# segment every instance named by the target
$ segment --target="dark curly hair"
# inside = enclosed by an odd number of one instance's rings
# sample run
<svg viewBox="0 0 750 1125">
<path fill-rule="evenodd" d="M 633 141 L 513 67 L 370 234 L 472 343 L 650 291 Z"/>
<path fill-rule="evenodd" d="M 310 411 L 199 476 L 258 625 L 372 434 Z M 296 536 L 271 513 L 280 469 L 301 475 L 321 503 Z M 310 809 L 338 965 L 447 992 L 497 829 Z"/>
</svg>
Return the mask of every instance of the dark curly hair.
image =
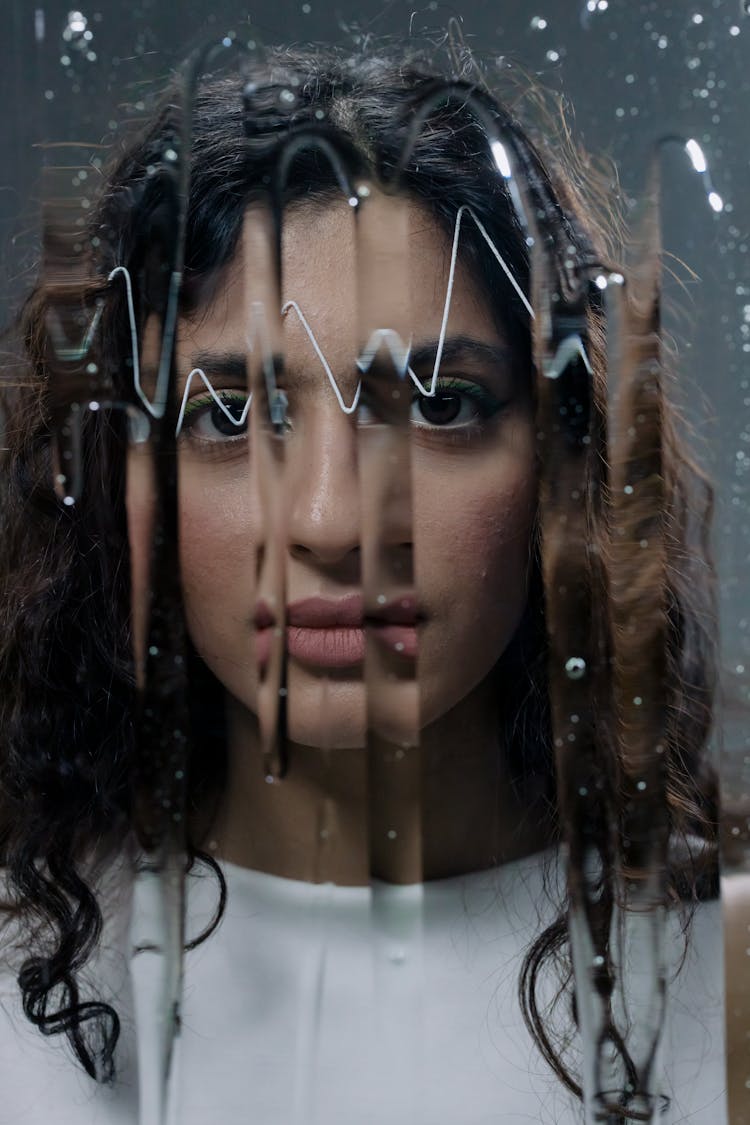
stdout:
<svg viewBox="0 0 750 1125">
<path fill-rule="evenodd" d="M 18 977 L 26 1014 L 44 1034 L 66 1033 L 80 1062 L 92 1076 L 111 1080 L 119 1022 L 112 1007 L 79 994 L 79 976 L 99 937 L 103 919 L 94 889 L 94 865 L 119 849 L 134 826 L 135 684 L 130 632 L 130 586 L 125 505 L 125 426 L 121 417 L 87 414 L 81 431 L 85 487 L 76 504 L 66 507 L 53 492 L 49 310 L 61 296 L 49 274 L 41 276 L 18 317 L 25 373 L 8 396 L 7 451 L 2 487 L 0 639 L 0 845 L 12 900 L 7 907 L 33 937 Z M 410 131 L 410 106 L 442 77 L 432 64 L 379 57 L 352 58 L 326 51 L 284 50 L 251 67 L 252 95 L 243 107 L 243 80 L 225 74 L 201 79 L 195 97 L 181 306 L 185 311 L 201 300 L 201 282 L 232 258 L 248 199 L 271 183 L 283 138 L 297 125 L 333 130 L 371 176 L 392 178 Z M 514 109 L 496 99 L 473 59 L 459 58 L 454 95 L 435 104 L 402 172 L 401 190 L 426 207 L 450 234 L 459 205 L 469 205 L 502 251 L 522 289 L 530 290 L 529 248 L 504 181 L 498 176 L 476 108 L 513 134 L 527 166 L 531 202 L 544 210 L 555 259 L 573 255 L 580 264 L 615 260 L 619 228 L 593 167 L 575 155 L 564 128 L 546 118 L 535 128 L 521 126 L 522 100 L 513 94 Z M 700 837 L 708 847 L 690 850 L 670 874 L 673 898 L 696 899 L 705 872 L 714 872 L 715 788 L 705 756 L 714 689 L 713 572 L 707 548 L 712 491 L 686 450 L 675 406 L 665 403 L 663 421 L 663 472 L 667 499 L 668 703 L 668 807 L 672 836 Z M 127 265 L 134 282 L 136 314 L 141 325 L 160 302 L 150 290 L 148 259 L 172 200 L 159 173 L 167 150 L 179 144 L 184 108 L 182 83 L 172 83 L 147 124 L 119 150 L 106 173 L 87 229 L 91 268 L 63 299 L 77 308 L 84 326 L 99 309 L 100 319 L 91 354 L 113 399 L 127 400 L 129 332 L 123 285 L 106 281 L 115 265 Z M 555 771 L 549 700 L 541 551 L 537 535 L 528 604 L 520 628 L 502 659 L 507 671 L 498 710 L 510 771 L 555 816 Z M 544 969 L 562 972 L 560 999 L 568 995 L 570 976 L 564 905 L 559 918 L 528 950 L 520 984 L 525 1019 L 544 1056 L 569 1088 L 581 1093 L 566 1058 L 566 1027 L 536 1000 Z M 205 726 L 214 707 L 193 707 L 187 796 L 190 858 L 199 857 L 227 776 L 223 731 Z M 526 370 L 534 370 L 528 314 L 472 225 L 462 247 Z M 314 149 L 302 149 L 291 164 L 285 199 L 323 201 L 340 191 L 330 164 Z M 600 433 L 605 432 L 606 402 L 600 310 L 592 307 L 593 414 Z M 191 651 L 192 700 L 215 698 L 219 686 Z M 590 476 L 602 492 L 607 485 L 600 447 L 592 449 Z M 605 539 L 606 530 L 594 504 L 590 508 L 591 537 Z"/>
</svg>

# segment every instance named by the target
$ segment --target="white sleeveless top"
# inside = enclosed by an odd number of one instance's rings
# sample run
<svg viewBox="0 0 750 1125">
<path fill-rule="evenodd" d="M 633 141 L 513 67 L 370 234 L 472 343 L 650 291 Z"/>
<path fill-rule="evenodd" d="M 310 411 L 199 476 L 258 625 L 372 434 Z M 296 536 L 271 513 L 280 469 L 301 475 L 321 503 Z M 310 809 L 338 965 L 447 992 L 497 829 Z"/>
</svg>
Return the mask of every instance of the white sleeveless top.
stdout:
<svg viewBox="0 0 750 1125">
<path fill-rule="evenodd" d="M 216 933 L 186 957 L 182 1027 L 178 1056 L 180 1101 L 174 1120 L 182 1125 L 564 1125 L 582 1121 L 582 1108 L 544 1064 L 524 1025 L 516 992 L 524 952 L 552 916 L 542 871 L 555 860 L 548 853 L 493 870 L 404 888 L 375 882 L 371 890 L 302 883 L 223 864 L 228 886 L 227 914 Z M 0 1125 L 137 1125 L 137 1092 L 132 1007 L 127 970 L 128 880 L 114 878 L 109 897 L 119 896 L 109 914 L 101 950 L 87 977 L 94 987 L 80 996 L 113 1000 L 122 1020 L 117 1082 L 110 1088 L 98 1087 L 81 1069 L 61 1036 L 45 1039 L 24 1017 L 14 976 L 6 971 L 0 977 Z M 663 1120 L 700 1125 L 722 1125 L 726 1121 L 719 905 L 711 902 L 697 909 L 689 955 L 670 994 L 666 1053 L 671 1111 Z M 188 878 L 188 936 L 195 936 L 210 918 L 218 896 L 215 877 L 205 872 Z"/>
</svg>

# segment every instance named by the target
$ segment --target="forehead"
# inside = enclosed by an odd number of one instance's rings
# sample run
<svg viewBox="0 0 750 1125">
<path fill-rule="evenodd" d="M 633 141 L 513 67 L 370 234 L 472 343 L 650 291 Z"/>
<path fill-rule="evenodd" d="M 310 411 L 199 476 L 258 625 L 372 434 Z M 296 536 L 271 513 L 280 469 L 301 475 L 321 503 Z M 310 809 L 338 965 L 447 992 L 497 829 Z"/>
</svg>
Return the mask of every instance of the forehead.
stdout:
<svg viewBox="0 0 750 1125">
<path fill-rule="evenodd" d="M 410 200 L 380 196 L 358 225 L 352 208 L 344 201 L 305 203 L 290 208 L 284 217 L 282 232 L 282 304 L 295 301 L 318 336 L 325 337 L 330 348 L 357 347 L 358 326 L 363 324 L 363 305 L 368 304 L 369 319 L 387 321 L 375 326 L 397 328 L 416 341 L 438 336 L 448 294 L 452 240 L 430 212 Z M 241 345 L 246 335 L 248 316 L 248 272 L 253 269 L 254 258 L 246 240 L 241 240 L 233 258 L 216 279 L 210 300 L 184 320 L 187 336 L 207 347 L 220 334 L 223 347 Z M 499 336 L 487 295 L 483 293 L 460 254 L 456 263 L 450 303 L 450 331 L 497 340 Z M 285 325 L 286 347 L 295 347 L 293 321 Z M 246 232 L 256 216 L 250 213 L 245 225 Z"/>
</svg>

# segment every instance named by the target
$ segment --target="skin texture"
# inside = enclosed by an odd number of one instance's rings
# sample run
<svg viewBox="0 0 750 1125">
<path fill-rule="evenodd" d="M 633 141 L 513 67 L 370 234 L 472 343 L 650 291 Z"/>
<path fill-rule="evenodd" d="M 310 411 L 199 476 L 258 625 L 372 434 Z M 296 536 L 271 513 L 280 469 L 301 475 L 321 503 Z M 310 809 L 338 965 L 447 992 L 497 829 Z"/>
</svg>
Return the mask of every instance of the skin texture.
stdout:
<svg viewBox="0 0 750 1125">
<path fill-rule="evenodd" d="M 396 592 L 415 588 L 420 612 L 417 666 L 381 645 L 367 655 L 370 708 L 369 756 L 361 752 L 367 737 L 367 693 L 363 667 L 324 669 L 290 658 L 287 685 L 292 767 L 283 783 L 266 785 L 259 757 L 258 723 L 259 689 L 253 620 L 258 594 L 273 604 L 274 590 L 256 581 L 258 554 L 286 570 L 287 604 L 315 595 L 337 599 L 361 590 L 363 514 L 358 470 L 365 448 L 355 415 L 344 414 L 298 317 L 289 313 L 279 323 L 285 355 L 290 430 L 284 443 L 284 470 L 274 479 L 258 416 L 252 418 L 250 441 L 219 433 L 209 410 L 189 413 L 179 441 L 180 557 L 188 629 L 199 654 L 226 689 L 230 730 L 230 784 L 213 843 L 219 852 L 238 862 L 293 877 L 357 883 L 372 875 L 408 882 L 488 865 L 539 844 L 519 821 L 497 743 L 494 668 L 517 627 L 525 605 L 529 547 L 535 507 L 534 424 L 526 371 L 521 373 L 486 301 L 459 259 L 445 340 L 469 339 L 496 351 L 445 359 L 440 368 L 441 390 L 454 398 L 421 401 L 410 382 L 412 511 L 407 486 L 399 487 L 383 532 L 388 541 L 385 562 Z M 352 403 L 359 374 L 354 365 L 370 326 L 389 322 L 412 339 L 413 354 L 439 336 L 450 263 L 450 242 L 428 214 L 414 204 L 378 196 L 361 237 L 382 252 L 369 278 L 357 270 L 354 220 L 346 203 L 303 207 L 291 212 L 284 226 L 282 299 L 298 301 L 336 378 L 345 403 Z M 230 265 L 214 280 L 210 299 L 179 326 L 178 365 L 182 383 L 199 363 L 217 391 L 241 393 L 244 381 L 209 370 L 213 355 L 246 355 L 250 300 L 263 295 L 263 279 L 246 284 L 245 261 L 262 261 L 257 221 Z M 194 378 L 190 403 L 206 401 L 205 385 Z M 433 373 L 427 360 L 416 373 L 425 385 Z M 379 426 L 364 436 L 369 443 L 390 432 Z M 278 547 L 277 527 L 286 525 L 287 541 Z"/>
</svg>

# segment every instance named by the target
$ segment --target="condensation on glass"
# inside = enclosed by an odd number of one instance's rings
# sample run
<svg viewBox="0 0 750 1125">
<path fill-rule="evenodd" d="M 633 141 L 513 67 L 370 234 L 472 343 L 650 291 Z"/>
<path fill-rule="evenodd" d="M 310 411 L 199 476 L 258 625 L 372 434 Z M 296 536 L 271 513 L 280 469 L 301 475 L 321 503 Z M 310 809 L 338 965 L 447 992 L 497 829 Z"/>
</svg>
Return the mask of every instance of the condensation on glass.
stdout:
<svg viewBox="0 0 750 1125">
<path fill-rule="evenodd" d="M 672 778 L 665 757 L 672 717 L 667 495 L 672 433 L 664 430 L 664 398 L 684 377 L 686 413 L 699 415 L 705 394 L 717 418 L 704 443 L 720 491 L 714 538 L 720 571 L 727 703 L 713 718 L 721 795 L 720 843 L 723 932 L 713 934 L 713 956 L 724 959 L 727 1098 L 711 1121 L 750 1122 L 749 777 L 745 723 L 748 610 L 746 588 L 750 293 L 746 257 L 747 204 L 735 124 L 742 112 L 736 78 L 749 33 L 744 5 L 695 5 L 676 12 L 592 1 L 464 16 L 464 28 L 494 56 L 521 57 L 568 91 L 588 145 L 613 153 L 620 169 L 627 235 L 621 257 L 567 237 L 557 200 L 512 120 L 497 116 L 473 71 L 436 83 L 408 100 L 401 147 L 378 184 L 364 171 L 373 155 L 353 144 L 344 119 L 289 117 L 301 90 L 281 80 L 274 92 L 283 126 L 267 170 L 248 203 L 229 282 L 224 267 L 195 282 L 184 256 L 192 194 L 193 116 L 205 76 L 219 71 L 236 80 L 236 111 L 251 146 L 258 117 L 276 112 L 257 79 L 267 60 L 255 22 L 216 8 L 212 36 L 181 65 L 179 128 L 153 152 L 147 189 L 160 197 L 137 266 L 118 261 L 106 277 L 91 280 L 88 214 L 108 147 L 118 139 L 123 100 L 146 119 L 151 98 L 137 93 L 184 46 L 147 5 L 119 13 L 13 8 L 18 44 L 38 68 L 31 128 L 45 142 L 69 138 L 22 174 L 40 173 L 42 207 L 38 262 L 49 297 L 43 325 L 52 447 L 50 487 L 64 509 L 86 504 L 88 434 L 97 419 L 117 430 L 126 452 L 134 676 L 132 822 L 137 841 L 128 950 L 137 1039 L 140 1125 L 179 1120 L 181 1011 L 191 969 L 185 967 L 187 785 L 196 690 L 189 624 L 171 610 L 181 600 L 180 496 L 199 485 L 196 465 L 179 465 L 180 438 L 203 417 L 235 445 L 235 484 L 206 459 L 200 484 L 231 523 L 239 502 L 253 512 L 253 543 L 239 558 L 232 579 L 244 589 L 250 658 L 243 669 L 257 725 L 257 781 L 247 783 L 262 814 L 263 854 L 273 849 L 274 803 L 306 761 L 294 731 L 315 727 L 318 751 L 308 814 L 301 815 L 294 872 L 319 892 L 299 920 L 310 932 L 309 988 L 322 997 L 330 967 L 326 928 L 341 907 L 333 892 L 356 881 L 338 854 L 346 832 L 339 796 L 344 738 L 336 722 L 346 667 L 363 731 L 362 821 L 374 970 L 372 1022 L 396 1012 L 410 1050 L 390 1050 L 382 1028 L 383 1083 L 418 1092 L 428 999 L 417 974 L 401 985 L 397 967 L 427 956 L 433 915 L 427 898 L 436 840 L 426 716 L 433 704 L 423 651 L 420 580 L 430 563 L 416 549 L 428 454 L 415 466 L 414 403 L 449 407 L 459 383 L 440 382 L 443 352 L 450 359 L 461 242 L 468 230 L 502 271 L 527 321 L 534 386 L 541 555 L 557 805 L 585 1121 L 678 1121 L 680 1105 L 663 1076 L 681 1042 L 664 1034 L 677 967 L 667 888 Z M 415 369 L 420 330 L 413 260 L 412 154 L 436 112 L 455 106 L 477 123 L 495 181 L 528 251 L 529 281 L 523 285 L 471 206 L 444 199 L 452 225 L 435 294 L 438 332 L 432 353 Z M 330 207 L 352 285 L 350 314 L 331 354 L 324 299 L 286 286 L 306 253 L 304 228 L 287 190 L 294 165 L 308 161 L 329 184 L 309 223 Z M 198 309 L 227 288 L 227 312 L 211 346 L 231 376 L 231 392 L 198 360 L 185 369 L 186 337 L 210 339 L 199 315 L 185 327 L 185 286 Z M 342 544 L 299 537 L 299 489 L 356 514 L 357 539 Z M 287 1061 L 296 1086 L 295 1120 L 305 1121 L 323 1086 L 316 1046 L 320 1001 Z M 122 392 L 95 361 L 111 295 L 116 294 L 126 330 Z M 350 592 L 334 609 L 300 605 L 299 561 L 316 551 L 328 577 Z M 366 47 L 367 19 L 335 29 L 306 4 L 289 9 L 295 40 L 336 34 L 354 49 Z M 341 472 L 341 418 L 354 435 L 347 487 L 339 495 L 324 473 Z M 316 623 L 336 636 L 316 656 L 307 651 Z M 314 691 L 299 670 L 299 662 L 318 666 Z M 696 306 L 696 329 L 680 303 L 685 291 Z M 486 576 L 459 570 L 454 590 Z M 311 414 L 315 395 L 339 413 Z M 107 121 L 90 105 L 92 94 L 106 102 Z M 598 87 L 586 77 L 602 54 Z M 454 53 L 462 48 L 456 20 L 450 30 Z M 412 30 L 421 32 L 426 13 L 412 14 Z M 2 219 L 16 224 L 20 210 L 13 203 Z M 300 472 L 301 442 L 313 453 Z M 306 348 L 304 381 L 296 358 Z M 611 716 L 604 739 L 599 714 Z"/>
</svg>

